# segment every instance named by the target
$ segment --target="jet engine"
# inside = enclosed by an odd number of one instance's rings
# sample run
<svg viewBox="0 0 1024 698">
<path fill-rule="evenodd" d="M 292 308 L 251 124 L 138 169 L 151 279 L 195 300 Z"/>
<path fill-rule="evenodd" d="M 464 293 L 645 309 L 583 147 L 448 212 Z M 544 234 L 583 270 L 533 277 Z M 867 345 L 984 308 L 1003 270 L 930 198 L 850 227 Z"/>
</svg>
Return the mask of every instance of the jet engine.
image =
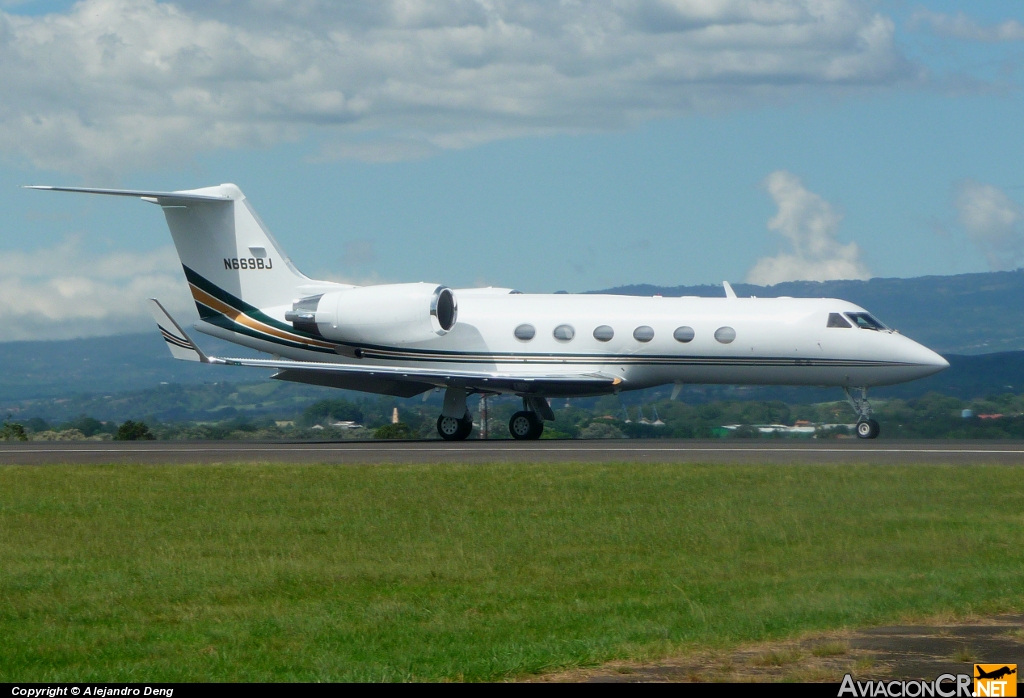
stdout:
<svg viewBox="0 0 1024 698">
<path fill-rule="evenodd" d="M 293 309 L 284 316 L 296 329 L 331 340 L 363 344 L 386 345 L 404 344 L 424 341 L 444 335 L 454 327 L 457 319 L 457 301 L 451 288 L 427 283 L 408 283 L 350 288 L 302 299 L 293 303 Z"/>
</svg>

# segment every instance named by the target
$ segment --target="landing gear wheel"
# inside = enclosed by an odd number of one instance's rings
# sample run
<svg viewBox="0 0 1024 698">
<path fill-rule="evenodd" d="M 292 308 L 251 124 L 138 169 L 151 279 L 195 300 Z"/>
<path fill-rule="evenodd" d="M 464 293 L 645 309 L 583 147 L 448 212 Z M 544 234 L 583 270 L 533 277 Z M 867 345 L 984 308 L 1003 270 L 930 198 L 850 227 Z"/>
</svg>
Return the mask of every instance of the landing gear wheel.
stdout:
<svg viewBox="0 0 1024 698">
<path fill-rule="evenodd" d="M 457 419 L 453 417 L 439 416 L 437 422 L 437 430 L 442 439 L 449 441 L 459 441 L 464 440 L 470 435 L 473 426 L 472 419 L 468 413 L 461 419 Z"/>
<path fill-rule="evenodd" d="M 868 419 L 859 421 L 856 426 L 856 430 L 858 438 L 865 439 L 874 439 L 880 434 L 880 426 L 876 420 L 872 419 Z"/>
<path fill-rule="evenodd" d="M 526 411 L 515 412 L 510 420 L 509 425 L 509 430 L 513 438 L 519 440 L 535 440 L 540 438 L 544 428 L 543 421 L 535 413 Z"/>
</svg>

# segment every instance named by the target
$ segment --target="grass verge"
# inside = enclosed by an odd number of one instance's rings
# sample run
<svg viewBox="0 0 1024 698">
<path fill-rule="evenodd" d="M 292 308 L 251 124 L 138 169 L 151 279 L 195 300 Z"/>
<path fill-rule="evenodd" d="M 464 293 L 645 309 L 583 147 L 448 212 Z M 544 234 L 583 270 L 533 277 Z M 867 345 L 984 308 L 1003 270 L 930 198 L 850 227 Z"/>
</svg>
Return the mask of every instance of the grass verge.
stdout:
<svg viewBox="0 0 1024 698">
<path fill-rule="evenodd" d="M 1024 467 L 772 467 L 615 464 L 611 465 L 253 466 L 0 467 L 0 681 L 379 680 L 492 679 L 608 660 L 652 658 L 690 647 L 723 647 L 806 632 L 939 613 L 984 613 L 1024 609 Z"/>
</svg>

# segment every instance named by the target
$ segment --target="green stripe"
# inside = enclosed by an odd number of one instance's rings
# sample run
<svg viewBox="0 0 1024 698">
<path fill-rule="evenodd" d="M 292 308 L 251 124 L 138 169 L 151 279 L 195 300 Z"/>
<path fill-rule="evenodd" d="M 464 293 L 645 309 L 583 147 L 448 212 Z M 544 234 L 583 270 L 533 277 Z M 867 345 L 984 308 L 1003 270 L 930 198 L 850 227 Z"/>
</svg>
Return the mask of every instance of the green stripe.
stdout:
<svg viewBox="0 0 1024 698">
<path fill-rule="evenodd" d="M 253 319 L 280 330 L 302 337 L 322 341 L 322 339 L 298 330 L 291 325 L 279 321 L 264 314 L 260 309 L 225 291 L 183 264 L 186 277 L 189 282 L 220 301 Z"/>
<path fill-rule="evenodd" d="M 206 306 L 201 306 L 204 310 L 208 311 L 201 320 L 235 333 L 293 348 L 334 355 L 334 351 L 330 349 L 312 346 L 295 341 L 284 340 L 273 335 L 265 334 L 236 322 L 221 313 Z"/>
</svg>

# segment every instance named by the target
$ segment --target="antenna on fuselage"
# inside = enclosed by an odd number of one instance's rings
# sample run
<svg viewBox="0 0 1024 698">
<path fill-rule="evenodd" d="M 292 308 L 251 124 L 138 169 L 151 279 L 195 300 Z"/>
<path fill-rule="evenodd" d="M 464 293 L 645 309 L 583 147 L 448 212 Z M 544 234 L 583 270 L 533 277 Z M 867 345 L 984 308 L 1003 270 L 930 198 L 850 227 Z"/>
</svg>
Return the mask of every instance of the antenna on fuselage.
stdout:
<svg viewBox="0 0 1024 698">
<path fill-rule="evenodd" d="M 723 281 L 723 285 L 725 292 L 726 297 L 734 299 L 738 297 L 728 281 Z"/>
</svg>

